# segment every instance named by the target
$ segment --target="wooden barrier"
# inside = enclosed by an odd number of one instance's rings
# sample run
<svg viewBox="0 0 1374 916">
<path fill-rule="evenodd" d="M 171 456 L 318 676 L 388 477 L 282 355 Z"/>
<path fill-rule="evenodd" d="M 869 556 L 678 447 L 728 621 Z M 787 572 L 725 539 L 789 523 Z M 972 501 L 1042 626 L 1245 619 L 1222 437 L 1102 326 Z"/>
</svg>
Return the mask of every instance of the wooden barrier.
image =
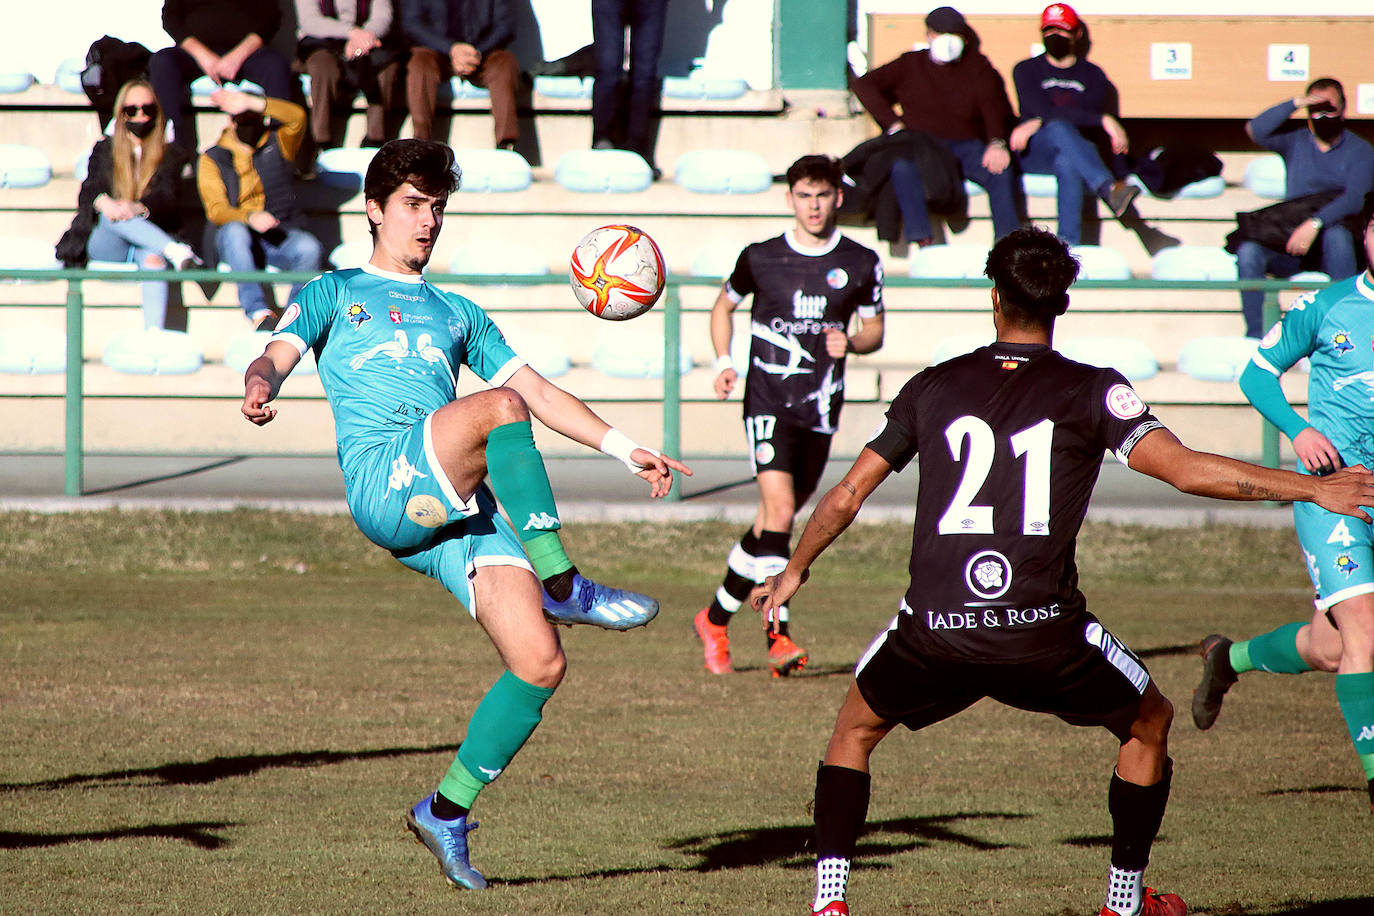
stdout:
<svg viewBox="0 0 1374 916">
<path fill-rule="evenodd" d="M 1148 16 L 1149 15 L 1087 17 L 1091 49 L 1087 57 L 1103 68 L 1119 90 L 1123 118 L 1214 118 L 1249 119 L 1278 101 L 1300 95 L 1310 80 L 1329 75 L 1342 81 L 1348 94 L 1348 117 L 1374 116 L 1374 17 Z M 968 16 L 968 21 L 981 40 L 982 49 L 1003 76 L 1014 105 L 1011 71 L 1015 63 L 1039 53 L 1039 14 L 1008 16 Z M 923 14 L 872 14 L 869 21 L 869 61 L 875 68 L 926 40 Z M 1275 61 L 1294 78 L 1271 81 L 1271 46 L 1306 46 L 1309 61 L 1304 71 L 1299 49 L 1290 61 Z M 1162 66 L 1181 76 L 1185 56 L 1191 56 L 1190 78 L 1155 78 L 1152 74 L 1152 46 L 1159 57 L 1153 64 L 1157 77 Z M 1164 59 L 1171 47 L 1176 59 L 1172 63 Z"/>
</svg>

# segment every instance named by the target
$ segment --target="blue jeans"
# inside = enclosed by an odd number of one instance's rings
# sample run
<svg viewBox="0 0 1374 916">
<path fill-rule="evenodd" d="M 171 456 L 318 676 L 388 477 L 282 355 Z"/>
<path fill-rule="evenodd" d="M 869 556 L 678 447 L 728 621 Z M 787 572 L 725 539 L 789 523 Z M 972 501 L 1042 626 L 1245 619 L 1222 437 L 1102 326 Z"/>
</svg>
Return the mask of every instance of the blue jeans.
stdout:
<svg viewBox="0 0 1374 916">
<path fill-rule="evenodd" d="M 994 176 L 981 163 L 987 145 L 977 139 L 949 140 L 941 139 L 960 163 L 963 176 L 987 190 L 996 237 L 1000 238 L 1019 227 L 1021 222 L 1016 203 L 1014 169 L 1009 167 Z M 892 162 L 890 177 L 902 216 L 906 238 L 910 242 L 931 238 L 933 233 L 927 208 L 923 180 L 914 161 L 899 158 Z"/>
<path fill-rule="evenodd" d="M 254 271 L 270 265 L 286 271 L 318 271 L 321 260 L 322 249 L 319 241 L 307 231 L 293 228 L 285 231 L 285 238 L 279 243 L 273 243 L 242 222 L 231 222 L 219 227 L 214 239 L 219 259 L 234 271 Z M 240 305 L 250 320 L 270 308 L 263 284 L 239 283 L 237 287 Z M 297 282 L 290 288 L 289 299 L 294 299 L 304 283 Z"/>
<path fill-rule="evenodd" d="M 623 123 L 625 129 L 624 146 L 652 162 L 652 118 L 659 94 L 658 63 L 663 44 L 666 19 L 667 0 L 592 0 L 591 8 L 594 45 L 597 63 L 592 102 L 593 146 L 602 141 L 611 142 L 616 124 Z M 619 87 L 625 50 L 625 29 L 628 24 L 630 31 L 630 63 L 628 96 L 624 104 L 625 116 L 620 118 Z"/>
<path fill-rule="evenodd" d="M 192 82 L 203 74 L 195 59 L 179 46 L 173 46 L 154 52 L 149 62 L 149 80 L 160 105 L 172 124 L 175 142 L 192 151 L 199 149 L 195 119 L 189 87 Z M 260 85 L 269 98 L 290 99 L 292 77 L 288 60 L 272 47 L 264 45 L 245 60 L 236 77 L 237 81 L 250 81 Z"/>
<path fill-rule="evenodd" d="M 1057 181 L 1058 236 L 1071 245 L 1080 245 L 1082 236 L 1082 215 L 1086 190 L 1096 195 L 1104 185 L 1110 185 L 1114 177 L 1105 165 L 1095 144 L 1087 138 L 1071 123 L 1061 120 L 1045 121 L 1030 139 L 1021 160 L 1022 171 L 1040 174 L 1054 174 Z"/>
<path fill-rule="evenodd" d="M 1343 279 L 1354 274 L 1357 268 L 1354 238 L 1345 226 L 1338 224 L 1324 227 L 1308 253 L 1300 258 L 1249 240 L 1242 242 L 1237 251 L 1238 279 L 1263 279 L 1266 275 L 1287 278 L 1301 271 L 1320 270 L 1335 280 Z M 1259 338 L 1264 333 L 1262 312 L 1265 293 L 1259 290 L 1243 290 L 1240 295 L 1246 336 Z"/>
<path fill-rule="evenodd" d="M 131 262 L 142 268 L 164 268 L 168 266 L 163 253 L 167 246 L 175 241 L 172 237 L 145 216 L 136 217 L 116 222 L 101 213 L 86 244 L 88 257 L 94 260 L 117 262 Z M 143 322 L 146 328 L 164 328 L 169 292 L 168 284 L 164 282 L 147 281 L 140 284 Z"/>
</svg>

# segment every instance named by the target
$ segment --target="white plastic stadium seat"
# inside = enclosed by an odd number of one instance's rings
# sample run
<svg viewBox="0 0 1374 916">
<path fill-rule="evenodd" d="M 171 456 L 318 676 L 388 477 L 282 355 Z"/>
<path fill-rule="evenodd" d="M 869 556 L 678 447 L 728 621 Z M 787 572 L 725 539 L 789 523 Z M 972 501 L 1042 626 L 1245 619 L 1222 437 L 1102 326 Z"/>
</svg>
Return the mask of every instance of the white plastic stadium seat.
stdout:
<svg viewBox="0 0 1374 916">
<path fill-rule="evenodd" d="M 591 77 L 538 75 L 534 77 L 533 86 L 536 93 L 552 98 L 575 99 L 585 99 L 591 97 L 593 81 Z"/>
<path fill-rule="evenodd" d="M 994 342 L 991 334 L 974 335 L 955 335 L 944 338 L 937 344 L 933 356 L 933 364 L 938 364 L 973 351 Z"/>
<path fill-rule="evenodd" d="M 66 92 L 78 95 L 84 95 L 84 91 L 81 81 L 81 74 L 85 67 L 84 57 L 70 57 L 61 61 L 56 69 L 53 83 Z"/>
<path fill-rule="evenodd" d="M 488 276 L 497 275 L 542 276 L 550 273 L 549 262 L 537 246 L 521 244 L 513 245 L 498 241 L 475 242 L 464 242 L 453 254 L 448 267 L 450 273 Z"/>
<path fill-rule="evenodd" d="M 555 181 L 567 190 L 588 193 L 633 193 L 645 190 L 652 184 L 653 176 L 648 163 L 636 153 L 622 150 L 578 150 L 567 153 L 560 158 L 555 169 Z"/>
<path fill-rule="evenodd" d="M 1022 177 L 1022 182 L 1025 194 L 1031 197 L 1056 197 L 1058 192 L 1056 176 L 1052 174 L 1034 173 L 1025 173 Z"/>
<path fill-rule="evenodd" d="M 485 100 L 491 98 L 488 90 L 475 85 L 458 77 L 452 77 L 450 81 L 451 90 L 454 99 L 462 99 Z"/>
<path fill-rule="evenodd" d="M 1181 245 L 1162 250 L 1152 258 L 1151 277 L 1156 280 L 1185 281 L 1202 280 L 1233 281 L 1239 278 L 1236 257 L 1221 247 L 1191 245 Z"/>
<path fill-rule="evenodd" d="M 45 238 L 30 238 L 0 237 L 0 268 L 49 270 L 58 269 L 62 266 L 56 258 L 53 241 Z"/>
<path fill-rule="evenodd" d="M 221 87 L 209 77 L 203 75 L 193 80 L 190 86 L 191 95 L 202 102 Z M 227 82 L 224 87 L 252 94 L 265 95 L 265 90 L 257 83 L 247 80 Z"/>
<path fill-rule="evenodd" d="M 1295 274 L 1288 279 L 1295 282 L 1306 283 L 1318 283 L 1327 284 L 1331 283 L 1332 278 L 1327 274 L 1321 271 L 1304 271 Z"/>
<path fill-rule="evenodd" d="M 86 264 L 86 269 L 92 271 L 108 271 L 131 272 L 138 270 L 140 265 L 130 261 L 113 261 L 91 260 Z"/>
<path fill-rule="evenodd" d="M 740 253 L 744 246 L 743 244 L 720 241 L 710 241 L 694 255 L 688 271 L 692 276 L 719 279 L 727 278 L 734 270 Z"/>
<path fill-rule="evenodd" d="M 1256 157 L 1246 167 L 1242 184 L 1257 195 L 1276 200 L 1284 199 L 1286 195 L 1286 166 L 1281 156 L 1277 152 Z"/>
<path fill-rule="evenodd" d="M 46 154 L 37 147 L 20 144 L 0 144 L 0 188 L 35 188 L 45 186 L 52 178 L 52 165 Z"/>
<path fill-rule="evenodd" d="M 1158 363 L 1150 349 L 1142 342 L 1133 338 L 1105 337 L 1070 338 L 1057 343 L 1055 348 L 1070 359 L 1087 364 L 1115 369 L 1132 382 L 1151 378 L 1158 373 Z"/>
<path fill-rule="evenodd" d="M 92 151 L 88 149 L 80 154 L 73 167 L 73 175 L 78 182 L 84 182 L 88 175 L 89 167 L 89 161 Z"/>
<path fill-rule="evenodd" d="M 376 148 L 331 148 L 320 152 L 316 161 L 317 179 L 332 187 L 356 190 L 361 189 L 368 167 L 376 153 Z"/>
<path fill-rule="evenodd" d="M 509 343 L 513 350 L 537 372 L 546 378 L 553 378 L 566 374 L 571 369 L 571 359 L 564 341 L 554 336 L 535 332 L 528 332 L 514 326 L 505 333 Z"/>
<path fill-rule="evenodd" d="M 697 100 L 725 100 L 739 98 L 748 91 L 748 83 L 741 78 L 711 77 L 698 74 L 694 74 L 686 77 L 667 76 L 663 81 L 662 93 L 664 97 Z"/>
<path fill-rule="evenodd" d="M 235 335 L 228 340 L 225 347 L 224 364 L 239 374 L 244 373 L 250 363 L 262 354 L 271 337 L 271 332 L 261 331 L 245 331 Z M 306 376 L 318 374 L 313 350 L 307 350 L 293 371 L 292 376 Z"/>
<path fill-rule="evenodd" d="M 6 327 L 0 330 L 0 372 L 19 374 L 51 374 L 64 372 L 66 368 L 66 337 L 64 333 L 53 328 L 39 327 Z"/>
<path fill-rule="evenodd" d="M 986 194 L 986 190 L 980 185 L 970 180 L 964 179 L 964 187 L 966 195 L 971 198 Z"/>
<path fill-rule="evenodd" d="M 1221 196 L 1226 190 L 1226 180 L 1220 175 L 1208 177 L 1186 185 L 1181 188 L 1173 195 L 1172 199 L 1211 199 Z"/>
<path fill-rule="evenodd" d="M 1087 245 L 1071 246 L 1071 253 L 1080 260 L 1080 269 L 1079 280 L 1126 280 L 1131 278 L 1130 266 L 1125 257 L 1113 249 L 1100 246 Z"/>
<path fill-rule="evenodd" d="M 529 164 L 519 153 L 510 150 L 490 149 L 456 149 L 455 158 L 461 174 L 460 188 L 461 192 L 516 192 L 529 188 L 532 182 L 532 171 Z"/>
<path fill-rule="evenodd" d="M 102 353 L 102 362 L 116 371 L 137 374 L 172 375 L 189 374 L 198 371 L 203 363 L 203 353 L 199 345 L 185 332 L 155 329 L 132 329 L 114 334 Z"/>
<path fill-rule="evenodd" d="M 373 250 L 373 245 L 371 239 L 365 239 L 341 244 L 331 251 L 328 257 L 328 264 L 337 269 L 347 269 L 360 267 L 370 260 Z"/>
<path fill-rule="evenodd" d="M 661 379 L 664 372 L 664 346 L 661 328 L 656 328 L 651 332 L 627 324 L 609 323 L 603 327 L 592 360 L 593 368 L 605 375 L 616 378 L 643 379 Z M 684 347 L 680 352 L 679 369 L 684 375 L 692 369 L 693 361 Z"/>
<path fill-rule="evenodd" d="M 19 72 L 9 71 L 0 73 L 0 93 L 6 94 L 21 93 L 28 89 L 35 81 L 35 77 L 27 72 Z"/>
<path fill-rule="evenodd" d="M 1247 337 L 1214 336 L 1189 339 L 1181 346 L 1177 363 L 1179 371 L 1196 380 L 1224 382 L 1235 382 L 1256 351 L 1258 340 Z"/>
<path fill-rule="evenodd" d="M 953 279 L 982 278 L 989 249 L 979 245 L 963 244 L 947 244 L 943 245 L 931 245 L 911 251 L 908 274 L 913 278 L 934 279 Z"/>
<path fill-rule="evenodd" d="M 740 150 L 703 150 L 690 151 L 679 158 L 674 173 L 675 182 L 688 190 L 700 193 L 721 193 L 744 194 L 759 193 L 769 190 L 772 185 L 772 173 L 765 159 L 757 153 Z"/>
</svg>

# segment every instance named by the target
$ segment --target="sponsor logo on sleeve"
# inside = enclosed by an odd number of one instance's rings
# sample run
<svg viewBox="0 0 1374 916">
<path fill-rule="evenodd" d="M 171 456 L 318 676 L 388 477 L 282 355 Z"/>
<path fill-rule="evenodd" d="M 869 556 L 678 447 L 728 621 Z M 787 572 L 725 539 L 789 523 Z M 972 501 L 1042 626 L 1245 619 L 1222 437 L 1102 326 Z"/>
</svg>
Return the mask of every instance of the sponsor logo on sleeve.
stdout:
<svg viewBox="0 0 1374 916">
<path fill-rule="evenodd" d="M 1106 392 L 1105 405 L 1108 411 L 1114 416 L 1122 420 L 1128 420 L 1142 415 L 1145 410 L 1145 405 L 1130 386 L 1122 384 L 1115 384 Z"/>
</svg>

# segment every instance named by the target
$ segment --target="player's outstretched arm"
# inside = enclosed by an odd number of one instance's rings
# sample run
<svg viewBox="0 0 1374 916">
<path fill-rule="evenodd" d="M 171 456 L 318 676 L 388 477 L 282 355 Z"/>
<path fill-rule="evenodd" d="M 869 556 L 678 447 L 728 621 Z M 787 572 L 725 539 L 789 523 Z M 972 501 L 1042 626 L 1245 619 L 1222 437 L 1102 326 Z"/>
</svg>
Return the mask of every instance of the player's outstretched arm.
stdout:
<svg viewBox="0 0 1374 916">
<path fill-rule="evenodd" d="M 1241 500 L 1283 500 L 1313 502 L 1331 511 L 1369 521 L 1371 516 L 1361 507 L 1374 506 L 1374 475 L 1361 466 L 1354 466 L 1324 477 L 1307 476 L 1284 470 L 1263 467 L 1216 454 L 1195 451 L 1185 446 L 1168 429 L 1157 429 L 1145 435 L 1129 454 L 1129 465 L 1132 469 L 1166 482 L 1183 492 L 1220 499 Z"/>
<path fill-rule="evenodd" d="M 278 340 L 269 342 L 263 354 L 251 363 L 245 373 L 245 394 L 241 411 L 248 420 L 256 425 L 262 426 L 274 419 L 278 411 L 268 403 L 276 398 L 282 383 L 299 361 L 300 355 L 292 344 Z"/>
<path fill-rule="evenodd" d="M 807 579 L 811 565 L 854 520 L 865 501 L 891 472 L 892 466 L 875 451 L 865 448 L 842 480 L 821 498 L 807 523 L 797 546 L 783 571 L 776 576 L 768 578 L 753 596 L 754 607 L 770 622 L 775 622 L 775 610 L 786 603 Z"/>
<path fill-rule="evenodd" d="M 578 443 L 621 459 L 633 472 L 650 484 L 652 498 L 666 496 L 671 487 L 673 470 L 691 476 L 690 468 L 673 458 L 635 444 L 616 431 L 577 397 L 553 384 L 528 365 L 516 372 L 506 384 L 521 395 L 532 414 L 550 429 Z"/>
</svg>

